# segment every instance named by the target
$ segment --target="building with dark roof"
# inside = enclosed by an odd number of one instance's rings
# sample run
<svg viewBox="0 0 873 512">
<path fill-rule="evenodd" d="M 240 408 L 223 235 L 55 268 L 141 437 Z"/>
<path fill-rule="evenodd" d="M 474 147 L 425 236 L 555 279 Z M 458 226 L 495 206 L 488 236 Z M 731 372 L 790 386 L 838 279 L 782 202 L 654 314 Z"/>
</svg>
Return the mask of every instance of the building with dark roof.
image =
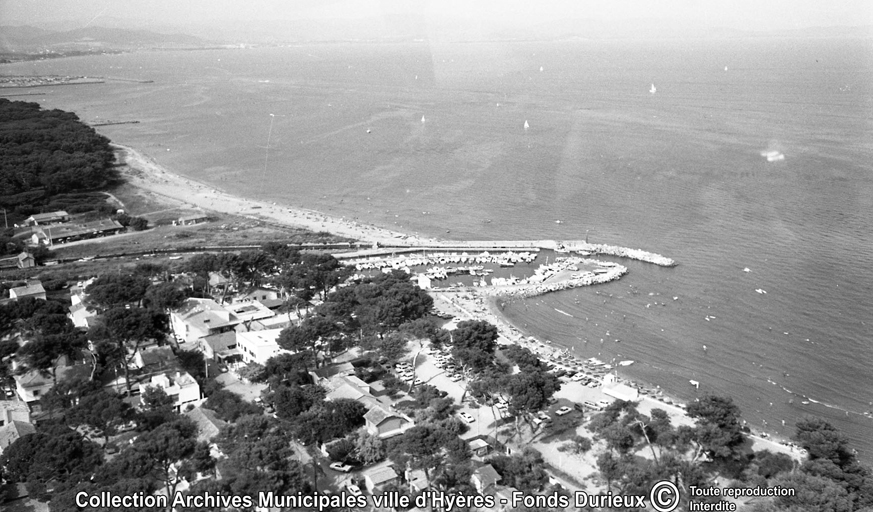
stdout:
<svg viewBox="0 0 873 512">
<path fill-rule="evenodd" d="M 111 219 L 104 219 L 92 222 L 77 224 L 66 224 L 54 226 L 47 226 L 39 229 L 32 234 L 31 240 L 34 245 L 43 244 L 49 245 L 112 235 L 125 229 L 118 221 Z"/>
<path fill-rule="evenodd" d="M 25 223 L 32 226 L 43 225 L 47 225 L 68 222 L 70 218 L 69 214 L 65 211 L 54 211 L 45 213 L 35 214 L 25 219 Z"/>
</svg>

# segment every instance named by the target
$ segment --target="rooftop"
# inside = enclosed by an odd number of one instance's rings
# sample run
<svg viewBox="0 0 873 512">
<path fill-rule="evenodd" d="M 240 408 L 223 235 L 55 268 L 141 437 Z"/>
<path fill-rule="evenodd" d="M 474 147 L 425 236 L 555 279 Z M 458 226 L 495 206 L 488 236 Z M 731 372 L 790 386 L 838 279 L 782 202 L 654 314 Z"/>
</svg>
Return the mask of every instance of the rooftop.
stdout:
<svg viewBox="0 0 873 512">
<path fill-rule="evenodd" d="M 206 330 L 235 325 L 239 323 L 239 319 L 223 307 L 211 299 L 189 298 L 183 304 L 175 313 L 186 323 L 201 330 Z"/>
<path fill-rule="evenodd" d="M 45 291 L 40 281 L 30 281 L 27 285 L 19 287 L 13 288 L 10 291 L 10 296 L 14 296 L 20 298 L 35 295 L 44 294 Z"/>
<path fill-rule="evenodd" d="M 59 211 L 49 212 L 31 215 L 28 219 L 35 222 L 46 221 L 64 218 L 65 217 L 69 217 L 69 214 L 65 211 Z"/>
<path fill-rule="evenodd" d="M 0 453 L 7 447 L 12 444 L 15 440 L 28 434 L 35 433 L 36 429 L 32 424 L 21 421 L 14 420 L 0 428 Z"/>
<path fill-rule="evenodd" d="M 399 477 L 392 467 L 387 466 L 364 472 L 364 476 L 369 478 L 375 486 L 391 481 Z"/>
<path fill-rule="evenodd" d="M 58 226 L 47 227 L 40 231 L 44 237 L 53 240 L 63 239 L 68 238 L 111 231 L 116 231 L 124 229 L 122 225 L 115 220 L 111 219 L 104 219 L 80 224 L 66 224 Z"/>
</svg>

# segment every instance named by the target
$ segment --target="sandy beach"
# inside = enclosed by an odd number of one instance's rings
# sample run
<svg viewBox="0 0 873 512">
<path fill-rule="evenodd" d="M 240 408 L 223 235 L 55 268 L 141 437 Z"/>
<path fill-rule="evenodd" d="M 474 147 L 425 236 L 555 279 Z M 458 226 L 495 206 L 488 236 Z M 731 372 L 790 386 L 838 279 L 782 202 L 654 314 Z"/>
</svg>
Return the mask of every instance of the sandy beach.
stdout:
<svg viewBox="0 0 873 512">
<path fill-rule="evenodd" d="M 147 155 L 130 147 L 114 144 L 118 154 L 118 159 L 128 167 L 125 177 L 131 184 L 152 193 L 180 201 L 189 207 L 207 212 L 211 211 L 242 216 L 306 229 L 316 232 L 322 231 L 366 242 L 391 242 L 395 244 L 403 237 L 410 246 L 436 242 L 431 239 L 408 236 L 402 233 L 350 220 L 328 216 L 318 212 L 281 204 L 245 199 L 169 171 Z"/>
<path fill-rule="evenodd" d="M 354 221 L 328 216 L 319 212 L 286 205 L 246 199 L 174 173 L 159 164 L 147 155 L 132 148 L 115 144 L 119 160 L 129 167 L 124 174 L 129 183 L 146 191 L 182 202 L 192 209 L 244 216 L 249 218 L 317 231 L 323 231 L 365 242 L 397 244 L 405 236 L 404 243 L 411 245 L 440 245 L 436 239 L 410 237 L 406 234 Z M 500 334 L 499 344 L 520 344 L 543 356 L 562 351 L 560 347 L 554 347 L 541 341 L 528 338 L 501 315 L 498 303 L 499 298 L 475 289 L 459 291 L 431 291 L 436 310 L 456 317 L 444 327 L 451 329 L 460 320 L 484 320 L 496 326 Z M 649 397 L 641 397 L 640 410 L 645 413 L 656 407 L 667 410 L 673 419 L 674 424 L 691 424 L 690 420 L 681 408 Z M 774 440 L 750 436 L 755 450 L 767 449 L 800 458 L 800 453 Z M 577 399 L 579 394 L 592 391 L 574 382 L 566 382 L 560 394 L 566 398 Z M 564 456 L 545 452 L 547 459 L 557 458 L 548 462 L 558 465 L 568 462 Z M 578 467 L 582 474 L 594 473 L 594 467 Z M 581 459 L 573 464 L 587 466 Z"/>
</svg>

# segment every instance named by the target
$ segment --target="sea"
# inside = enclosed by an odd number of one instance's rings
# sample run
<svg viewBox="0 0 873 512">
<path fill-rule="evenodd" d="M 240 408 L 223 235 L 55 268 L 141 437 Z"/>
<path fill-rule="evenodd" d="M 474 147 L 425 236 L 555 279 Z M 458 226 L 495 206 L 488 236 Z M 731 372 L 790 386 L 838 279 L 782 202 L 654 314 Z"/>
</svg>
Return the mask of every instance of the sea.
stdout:
<svg viewBox="0 0 873 512">
<path fill-rule="evenodd" d="M 873 462 L 873 299 L 873 47 L 868 39 L 761 39 L 682 41 L 600 41 L 320 44 L 190 51 L 143 51 L 1 65 L 0 74 L 44 74 L 106 77 L 105 83 L 2 90 L 2 96 L 72 111 L 89 123 L 139 121 L 97 128 L 112 140 L 138 149 L 173 171 L 238 195 L 301 207 L 411 233 L 449 239 L 580 239 L 648 250 L 677 260 L 675 269 L 622 260 L 631 272 L 617 282 L 504 303 L 502 313 L 525 333 L 549 341 L 583 358 L 636 361 L 620 368 L 618 375 L 659 387 L 668 395 L 688 402 L 707 393 L 731 396 L 751 429 L 787 439 L 804 415 L 822 416 L 845 433 L 863 461 Z"/>
</svg>

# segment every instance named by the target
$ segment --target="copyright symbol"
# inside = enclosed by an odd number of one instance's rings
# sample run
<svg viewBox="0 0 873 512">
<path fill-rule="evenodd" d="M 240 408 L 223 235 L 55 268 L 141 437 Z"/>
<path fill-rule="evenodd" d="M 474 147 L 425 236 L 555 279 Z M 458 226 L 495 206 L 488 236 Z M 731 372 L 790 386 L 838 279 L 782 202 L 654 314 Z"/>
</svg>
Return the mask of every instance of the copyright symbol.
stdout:
<svg viewBox="0 0 873 512">
<path fill-rule="evenodd" d="M 663 480 L 655 483 L 650 490 L 649 500 L 653 508 L 658 512 L 671 512 L 678 507 L 680 500 L 679 489 L 675 484 L 667 480 Z"/>
</svg>

